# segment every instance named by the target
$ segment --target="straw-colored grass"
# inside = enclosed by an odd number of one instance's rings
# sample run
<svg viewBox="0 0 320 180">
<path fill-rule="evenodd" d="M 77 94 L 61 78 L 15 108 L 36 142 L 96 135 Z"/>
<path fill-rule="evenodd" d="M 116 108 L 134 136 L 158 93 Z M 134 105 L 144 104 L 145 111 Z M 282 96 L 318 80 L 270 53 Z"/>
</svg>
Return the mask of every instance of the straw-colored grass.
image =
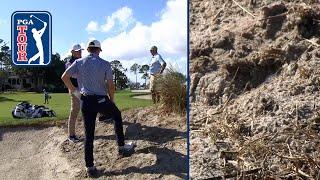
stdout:
<svg viewBox="0 0 320 180">
<path fill-rule="evenodd" d="M 183 114 L 186 112 L 186 107 L 187 101 L 186 97 L 187 93 L 186 84 L 186 77 L 182 74 L 172 69 L 169 69 L 165 74 L 156 79 L 157 89 L 160 95 L 160 106 L 167 112 L 172 112 L 176 113 Z"/>
</svg>

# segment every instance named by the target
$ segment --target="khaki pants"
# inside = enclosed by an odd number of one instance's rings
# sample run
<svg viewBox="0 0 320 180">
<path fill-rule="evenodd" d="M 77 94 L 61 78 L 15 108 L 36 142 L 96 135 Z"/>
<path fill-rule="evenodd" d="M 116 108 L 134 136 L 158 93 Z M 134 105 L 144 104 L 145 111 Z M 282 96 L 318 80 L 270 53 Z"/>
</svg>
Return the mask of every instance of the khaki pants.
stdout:
<svg viewBox="0 0 320 180">
<path fill-rule="evenodd" d="M 152 93 L 154 86 L 153 88 L 154 84 L 154 79 L 156 78 L 152 75 L 150 75 L 149 84 L 149 89 Z"/>
<path fill-rule="evenodd" d="M 155 75 L 151 75 L 150 78 L 150 86 L 149 88 L 151 92 L 153 102 L 155 103 L 159 102 L 160 96 L 158 92 L 158 90 L 156 84 L 157 83 L 156 80 L 160 75 L 161 74 L 157 74 Z"/>
<path fill-rule="evenodd" d="M 80 101 L 76 96 L 72 94 L 71 97 L 71 106 L 69 118 L 68 125 L 68 129 L 69 135 L 75 135 L 75 130 L 76 120 L 80 110 Z"/>
<path fill-rule="evenodd" d="M 149 88 L 151 92 L 155 91 L 156 89 L 156 82 L 155 84 L 156 79 L 161 75 L 157 74 L 155 75 L 150 75 L 150 80 L 149 78 L 150 86 Z"/>
</svg>

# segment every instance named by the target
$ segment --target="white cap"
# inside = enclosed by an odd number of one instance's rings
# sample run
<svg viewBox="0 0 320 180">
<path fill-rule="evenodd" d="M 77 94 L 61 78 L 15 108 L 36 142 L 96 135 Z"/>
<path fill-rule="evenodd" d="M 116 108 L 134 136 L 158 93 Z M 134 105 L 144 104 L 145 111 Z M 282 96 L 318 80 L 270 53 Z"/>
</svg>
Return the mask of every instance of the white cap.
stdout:
<svg viewBox="0 0 320 180">
<path fill-rule="evenodd" d="M 82 49 L 80 44 L 74 44 L 72 47 L 71 51 L 77 51 L 84 50 L 83 47 Z"/>
<path fill-rule="evenodd" d="M 97 40 L 90 40 L 87 45 L 87 47 L 96 47 L 100 48 L 101 52 L 102 51 L 100 42 Z"/>
</svg>

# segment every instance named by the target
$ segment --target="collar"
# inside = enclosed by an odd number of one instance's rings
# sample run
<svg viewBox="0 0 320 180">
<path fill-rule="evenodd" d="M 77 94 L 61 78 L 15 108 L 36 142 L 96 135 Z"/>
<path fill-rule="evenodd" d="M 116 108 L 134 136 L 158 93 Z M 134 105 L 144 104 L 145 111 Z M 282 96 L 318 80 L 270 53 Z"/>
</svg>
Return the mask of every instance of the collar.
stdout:
<svg viewBox="0 0 320 180">
<path fill-rule="evenodd" d="M 89 56 L 95 57 L 99 57 L 99 55 L 95 53 L 90 53 Z"/>
</svg>

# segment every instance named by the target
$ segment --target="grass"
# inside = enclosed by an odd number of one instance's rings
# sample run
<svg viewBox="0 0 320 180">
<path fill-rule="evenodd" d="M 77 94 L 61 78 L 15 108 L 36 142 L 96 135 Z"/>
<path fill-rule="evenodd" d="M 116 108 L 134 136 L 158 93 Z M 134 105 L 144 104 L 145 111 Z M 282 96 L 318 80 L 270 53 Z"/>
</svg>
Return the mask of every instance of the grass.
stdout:
<svg viewBox="0 0 320 180">
<path fill-rule="evenodd" d="M 49 102 L 51 104 L 45 105 L 45 106 L 55 111 L 57 116 L 58 117 L 51 118 L 45 117 L 47 118 L 25 119 L 14 119 L 11 114 L 12 110 L 15 106 L 17 104 L 22 101 L 27 101 L 32 104 L 43 105 L 44 98 L 42 93 L 24 92 L 15 92 L 11 93 L 0 93 L 0 126 L 30 125 L 35 124 L 39 124 L 49 122 L 55 122 L 67 119 L 69 114 L 70 108 L 70 99 L 69 94 L 65 93 L 54 93 L 50 94 L 52 97 Z M 123 111 L 134 108 L 140 107 L 144 107 L 152 105 L 151 100 L 147 100 L 131 98 L 138 93 L 132 93 L 128 90 L 123 90 L 125 91 L 120 91 L 116 93 L 115 98 L 116 104 L 121 111 Z"/>
<path fill-rule="evenodd" d="M 182 114 L 186 113 L 187 98 L 186 77 L 182 74 L 178 72 L 173 69 L 169 69 L 165 74 L 157 78 L 155 82 L 157 86 L 156 85 L 156 89 L 159 93 L 160 97 L 160 103 L 166 112 L 173 112 L 177 113 Z"/>
</svg>

